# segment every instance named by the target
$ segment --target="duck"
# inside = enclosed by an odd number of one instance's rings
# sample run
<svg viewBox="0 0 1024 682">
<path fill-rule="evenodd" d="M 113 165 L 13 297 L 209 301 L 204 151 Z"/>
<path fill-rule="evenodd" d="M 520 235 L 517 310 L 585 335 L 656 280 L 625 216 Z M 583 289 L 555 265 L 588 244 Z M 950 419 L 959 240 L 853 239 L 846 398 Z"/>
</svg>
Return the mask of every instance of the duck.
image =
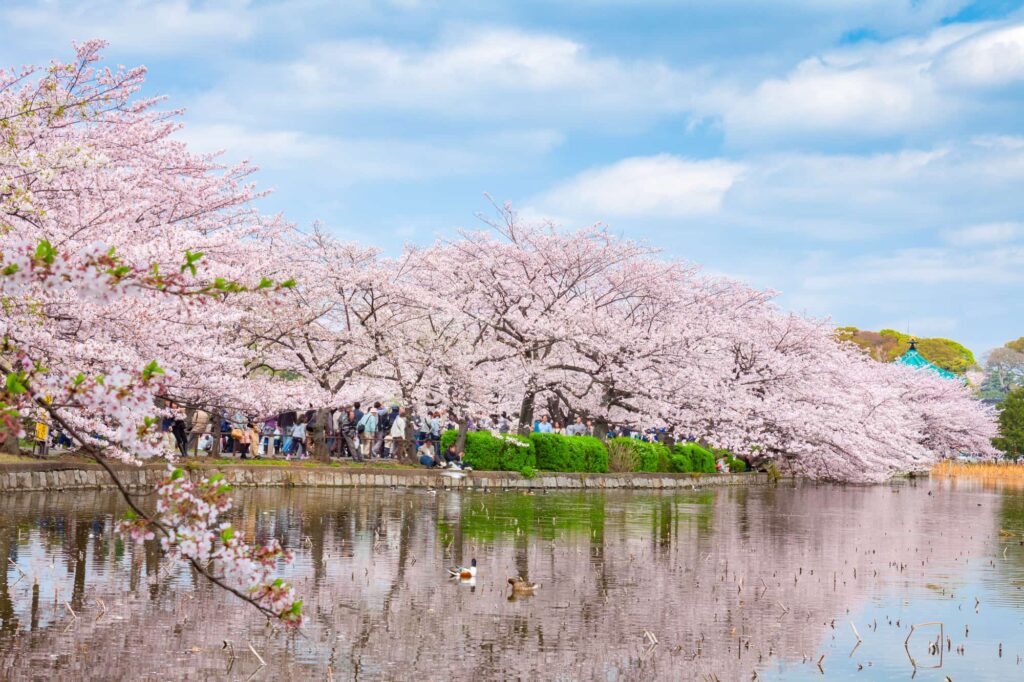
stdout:
<svg viewBox="0 0 1024 682">
<path fill-rule="evenodd" d="M 477 561 L 474 557 L 468 567 L 457 567 L 449 568 L 448 571 L 449 575 L 454 578 L 456 577 L 462 580 L 469 580 L 475 578 L 477 573 Z"/>
<path fill-rule="evenodd" d="M 518 576 L 514 577 L 510 577 L 507 581 L 511 586 L 513 593 L 522 595 L 531 594 L 541 586 L 536 583 L 531 583 Z"/>
</svg>

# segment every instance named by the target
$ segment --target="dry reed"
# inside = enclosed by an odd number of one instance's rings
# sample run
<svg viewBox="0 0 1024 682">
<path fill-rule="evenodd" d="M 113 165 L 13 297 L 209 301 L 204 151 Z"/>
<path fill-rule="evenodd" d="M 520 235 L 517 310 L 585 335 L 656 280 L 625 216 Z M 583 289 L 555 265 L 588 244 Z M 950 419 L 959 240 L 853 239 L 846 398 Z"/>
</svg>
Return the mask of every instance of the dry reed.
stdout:
<svg viewBox="0 0 1024 682">
<path fill-rule="evenodd" d="M 929 474 L 934 478 L 943 478 L 961 480 L 972 480 L 984 483 L 1017 485 L 1024 486 L 1024 466 L 1006 461 L 966 462 L 947 460 L 935 465 Z"/>
</svg>

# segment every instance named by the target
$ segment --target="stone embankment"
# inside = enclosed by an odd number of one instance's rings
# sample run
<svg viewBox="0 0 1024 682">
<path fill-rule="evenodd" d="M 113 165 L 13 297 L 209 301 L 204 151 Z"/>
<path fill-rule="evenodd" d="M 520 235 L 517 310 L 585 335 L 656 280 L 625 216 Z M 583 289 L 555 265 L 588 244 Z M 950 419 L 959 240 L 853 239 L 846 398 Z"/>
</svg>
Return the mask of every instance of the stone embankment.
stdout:
<svg viewBox="0 0 1024 682">
<path fill-rule="evenodd" d="M 713 475 L 635 473 L 540 473 L 532 478 L 526 478 L 517 472 L 468 472 L 465 477 L 455 478 L 425 469 L 292 465 L 250 465 L 242 464 L 216 465 L 203 463 L 186 466 L 187 473 L 194 478 L 222 473 L 226 482 L 236 487 L 406 487 L 480 490 L 533 489 L 690 489 L 767 483 L 767 475 L 756 473 Z M 114 488 L 114 484 L 107 473 L 95 463 L 39 462 L 0 463 L 0 492 L 94 489 Z M 151 464 L 139 467 L 117 466 L 118 477 L 132 490 L 152 488 L 166 476 L 166 465 Z"/>
</svg>

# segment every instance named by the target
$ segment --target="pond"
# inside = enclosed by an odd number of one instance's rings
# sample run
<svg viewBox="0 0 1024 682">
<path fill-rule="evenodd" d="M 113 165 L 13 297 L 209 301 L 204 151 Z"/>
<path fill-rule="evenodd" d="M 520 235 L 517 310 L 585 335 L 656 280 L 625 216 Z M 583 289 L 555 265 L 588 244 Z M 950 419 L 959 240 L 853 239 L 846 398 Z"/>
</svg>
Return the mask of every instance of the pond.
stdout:
<svg viewBox="0 0 1024 682">
<path fill-rule="evenodd" d="M 250 537 L 278 537 L 297 554 L 288 573 L 305 600 L 307 622 L 299 633 L 274 630 L 251 608 L 212 587 L 183 565 L 165 561 L 153 546 L 127 546 L 111 531 L 122 505 L 112 492 L 24 493 L 0 498 L 0 548 L 9 559 L 0 592 L 0 677 L 7 679 L 247 679 L 439 679 L 704 679 L 735 680 L 910 679 L 941 680 L 1010 679 L 1024 674 L 1024 498 L 1020 493 L 921 480 L 873 488 L 802 484 L 674 493 L 628 492 L 475 493 L 396 489 L 239 490 L 234 520 Z M 445 567 L 475 558 L 480 572 L 473 585 L 447 580 Z M 520 575 L 542 584 L 534 595 L 510 598 L 506 577 Z"/>
</svg>

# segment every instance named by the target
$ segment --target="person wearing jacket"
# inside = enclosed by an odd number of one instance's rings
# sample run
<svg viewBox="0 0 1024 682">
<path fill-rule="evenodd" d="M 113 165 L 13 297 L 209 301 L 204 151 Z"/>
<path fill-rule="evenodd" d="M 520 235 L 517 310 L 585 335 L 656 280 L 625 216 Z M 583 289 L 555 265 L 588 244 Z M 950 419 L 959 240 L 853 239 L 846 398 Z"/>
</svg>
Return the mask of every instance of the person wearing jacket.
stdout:
<svg viewBox="0 0 1024 682">
<path fill-rule="evenodd" d="M 374 409 L 369 409 L 358 422 L 357 429 L 360 433 L 362 441 L 362 453 L 364 457 L 369 457 L 371 454 L 376 434 L 378 420 L 377 413 Z"/>
<path fill-rule="evenodd" d="M 406 438 L 406 428 L 405 407 L 396 407 L 393 411 L 394 413 L 389 431 L 385 439 L 385 448 L 387 455 L 393 458 L 400 458 L 404 453 L 404 446 Z"/>
<path fill-rule="evenodd" d="M 354 408 L 350 408 L 343 416 L 339 428 L 344 446 L 343 454 L 346 453 L 353 458 L 354 461 L 362 461 L 363 459 L 360 448 L 357 427 L 359 419 Z"/>
</svg>

